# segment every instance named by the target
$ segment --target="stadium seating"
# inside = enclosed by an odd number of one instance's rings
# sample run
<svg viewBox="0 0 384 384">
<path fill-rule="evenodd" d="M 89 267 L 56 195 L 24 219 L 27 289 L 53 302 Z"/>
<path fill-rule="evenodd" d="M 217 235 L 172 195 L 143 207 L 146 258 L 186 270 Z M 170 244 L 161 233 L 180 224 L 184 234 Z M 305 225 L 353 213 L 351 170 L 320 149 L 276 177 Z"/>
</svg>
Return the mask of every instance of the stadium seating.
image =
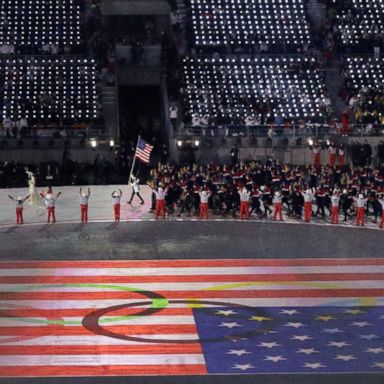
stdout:
<svg viewBox="0 0 384 384">
<path fill-rule="evenodd" d="M 0 100 L 2 118 L 9 117 L 13 119 L 25 118 L 30 122 L 42 119 L 79 119 L 86 120 L 96 118 L 96 105 L 97 101 L 96 90 L 96 69 L 94 60 L 84 58 L 70 58 L 59 56 L 42 56 L 38 57 L 26 56 L 10 56 L 8 57 L 0 57 L 0 81 L 3 85 Z"/>
<path fill-rule="evenodd" d="M 44 52 L 54 53 L 64 46 L 70 47 L 75 46 L 80 44 L 81 5 L 81 0 L 0 0 L 0 16 L 1 20 L 0 37 L 0 43 L 1 53 L 14 53 L 15 47 L 25 48 L 30 47 L 40 48 Z"/>
<path fill-rule="evenodd" d="M 350 106 L 356 110 L 356 120 L 360 122 L 367 122 L 384 124 L 384 89 L 383 85 L 384 79 L 384 58 L 378 58 L 362 56 L 347 57 L 345 63 L 343 71 L 345 82 L 342 92 L 342 96 L 350 103 Z"/>
<path fill-rule="evenodd" d="M 336 17 L 336 25 L 341 35 L 341 42 L 345 45 L 355 45 L 359 44 L 370 36 L 382 34 L 384 31 L 383 25 L 384 21 L 384 8 L 382 0 L 355 0 L 349 1 L 341 0 L 337 0 L 336 5 L 338 9 Z"/>
<path fill-rule="evenodd" d="M 213 46 L 228 45 L 244 47 L 265 44 L 269 47 L 276 45 L 297 46 L 310 43 L 310 34 L 305 12 L 303 0 L 213 0 L 209 1 L 199 0 L 189 0 L 190 4 L 192 24 L 195 46 Z"/>
<path fill-rule="evenodd" d="M 186 58 L 183 63 L 184 81 L 185 112 L 193 118 L 206 122 L 210 117 L 219 122 L 226 121 L 225 124 L 238 123 L 247 123 L 247 117 L 253 117 L 257 121 L 265 123 L 267 119 L 278 114 L 283 118 L 310 118 L 322 114 L 324 104 L 327 100 L 322 70 L 317 70 L 317 63 L 315 59 L 310 57 L 277 57 L 237 58 L 232 57 L 223 58 Z"/>
</svg>

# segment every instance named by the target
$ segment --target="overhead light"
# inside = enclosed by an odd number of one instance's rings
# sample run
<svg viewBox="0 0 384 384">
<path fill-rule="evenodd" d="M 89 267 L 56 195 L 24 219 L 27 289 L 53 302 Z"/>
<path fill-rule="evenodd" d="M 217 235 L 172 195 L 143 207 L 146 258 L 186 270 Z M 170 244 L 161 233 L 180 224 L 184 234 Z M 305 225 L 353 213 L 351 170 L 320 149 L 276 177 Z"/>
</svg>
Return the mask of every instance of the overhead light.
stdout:
<svg viewBox="0 0 384 384">
<path fill-rule="evenodd" d="M 307 143 L 308 141 L 309 146 L 313 146 L 314 142 L 312 138 L 308 138 Z"/>
<path fill-rule="evenodd" d="M 112 137 L 109 141 L 109 145 L 111 148 L 115 146 L 115 142 L 113 138 Z"/>
<path fill-rule="evenodd" d="M 198 140 L 196 140 L 194 141 L 195 147 L 199 147 L 200 143 L 200 141 Z"/>
<path fill-rule="evenodd" d="M 97 140 L 96 138 L 90 138 L 89 141 L 89 143 L 92 149 L 95 149 L 97 146 L 98 145 Z"/>
<path fill-rule="evenodd" d="M 180 149 L 181 148 L 183 144 L 184 143 L 180 140 L 177 141 L 177 145 Z"/>
</svg>

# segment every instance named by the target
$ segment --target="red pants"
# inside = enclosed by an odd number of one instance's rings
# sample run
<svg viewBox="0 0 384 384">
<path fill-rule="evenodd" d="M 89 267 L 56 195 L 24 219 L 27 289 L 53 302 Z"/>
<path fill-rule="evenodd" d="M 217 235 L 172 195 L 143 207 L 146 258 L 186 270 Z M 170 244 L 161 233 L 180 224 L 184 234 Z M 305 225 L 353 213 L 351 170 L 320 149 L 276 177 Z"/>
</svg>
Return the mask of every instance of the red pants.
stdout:
<svg viewBox="0 0 384 384">
<path fill-rule="evenodd" d="M 87 223 L 88 221 L 88 205 L 80 205 L 81 215 L 81 222 L 83 223 Z"/>
<path fill-rule="evenodd" d="M 165 213 L 166 215 L 165 208 L 165 200 L 157 200 L 156 203 L 155 214 L 155 218 L 157 221 L 159 214 L 165 219 Z"/>
<path fill-rule="evenodd" d="M 16 220 L 17 224 L 23 224 L 23 208 L 19 207 L 17 208 L 16 209 Z"/>
<path fill-rule="evenodd" d="M 204 218 L 204 216 L 207 220 L 208 218 L 208 204 L 206 203 L 201 203 L 200 206 L 200 219 Z"/>
<path fill-rule="evenodd" d="M 310 202 L 305 202 L 304 205 L 304 217 L 306 222 L 310 222 L 312 214 L 312 203 Z"/>
<path fill-rule="evenodd" d="M 330 154 L 329 157 L 329 166 L 334 167 L 336 162 L 336 155 L 334 154 Z"/>
<path fill-rule="evenodd" d="M 331 212 L 331 220 L 332 224 L 338 224 L 339 208 L 340 207 L 332 207 Z"/>
<path fill-rule="evenodd" d="M 115 222 L 118 221 L 120 221 L 120 204 L 114 204 L 113 206 L 114 210 L 114 214 Z"/>
<path fill-rule="evenodd" d="M 316 154 L 314 154 L 314 165 L 317 167 L 321 166 L 320 165 L 320 153 Z"/>
<path fill-rule="evenodd" d="M 280 203 L 275 203 L 274 205 L 274 209 L 273 220 L 276 220 L 277 216 L 279 216 L 279 220 L 282 221 L 283 221 L 282 216 L 282 204 Z"/>
<path fill-rule="evenodd" d="M 243 219 L 244 216 L 247 219 L 249 219 L 249 202 L 242 202 L 241 200 L 240 205 L 240 219 Z"/>
<path fill-rule="evenodd" d="M 362 227 L 364 225 L 365 213 L 365 208 L 363 207 L 359 207 L 357 208 L 356 219 L 356 225 L 360 225 L 361 223 Z"/>
<path fill-rule="evenodd" d="M 55 207 L 48 207 L 47 210 L 47 223 L 50 223 L 50 219 L 52 216 L 52 222 L 54 223 L 56 222 L 55 213 Z"/>
<path fill-rule="evenodd" d="M 384 210 L 383 208 L 381 221 L 379 227 L 382 228 L 384 227 Z"/>
<path fill-rule="evenodd" d="M 344 166 L 345 161 L 345 157 L 343 154 L 342 156 L 340 155 L 339 154 L 338 161 L 339 166 Z"/>
</svg>

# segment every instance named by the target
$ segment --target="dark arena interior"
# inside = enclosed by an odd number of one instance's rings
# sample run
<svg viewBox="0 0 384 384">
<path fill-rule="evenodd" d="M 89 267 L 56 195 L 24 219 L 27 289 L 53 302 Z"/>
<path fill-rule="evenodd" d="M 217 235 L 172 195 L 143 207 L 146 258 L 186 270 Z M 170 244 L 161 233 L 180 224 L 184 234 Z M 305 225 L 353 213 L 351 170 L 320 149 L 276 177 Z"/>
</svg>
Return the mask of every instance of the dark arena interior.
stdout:
<svg viewBox="0 0 384 384">
<path fill-rule="evenodd" d="M 261 382 L 267 384 L 382 384 L 384 380 L 384 133 L 384 0 L 0 0 L 0 339 L 0 384 L 54 384 L 116 383 L 139 384 L 244 384 Z"/>
</svg>

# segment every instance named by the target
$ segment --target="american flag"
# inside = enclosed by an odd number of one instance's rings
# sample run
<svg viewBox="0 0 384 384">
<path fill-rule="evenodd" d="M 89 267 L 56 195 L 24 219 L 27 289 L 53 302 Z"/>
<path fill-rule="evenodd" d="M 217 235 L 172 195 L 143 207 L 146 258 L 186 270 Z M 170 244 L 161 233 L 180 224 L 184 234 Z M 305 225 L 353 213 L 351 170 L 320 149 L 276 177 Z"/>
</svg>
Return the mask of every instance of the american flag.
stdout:
<svg viewBox="0 0 384 384">
<path fill-rule="evenodd" d="M 197 375 L 225 373 L 255 373 L 384 372 L 384 310 L 383 306 L 384 280 L 384 259 L 353 259 L 247 260 L 232 260 L 58 261 L 0 262 L 0 376 L 100 376 L 123 375 Z"/>
<path fill-rule="evenodd" d="M 141 138 L 139 138 L 136 149 L 135 153 L 135 157 L 146 163 L 149 163 L 150 159 L 150 155 L 152 150 L 153 150 L 153 146 L 148 144 L 146 141 Z"/>
</svg>

